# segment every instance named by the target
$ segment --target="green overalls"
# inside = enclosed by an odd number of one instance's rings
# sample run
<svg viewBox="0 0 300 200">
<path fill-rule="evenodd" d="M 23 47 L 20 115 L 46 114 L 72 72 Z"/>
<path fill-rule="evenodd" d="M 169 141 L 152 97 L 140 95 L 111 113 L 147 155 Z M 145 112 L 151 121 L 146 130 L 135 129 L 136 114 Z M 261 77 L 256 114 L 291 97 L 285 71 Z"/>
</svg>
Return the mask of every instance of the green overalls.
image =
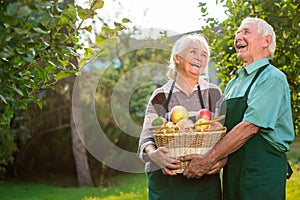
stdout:
<svg viewBox="0 0 300 200">
<path fill-rule="evenodd" d="M 198 179 L 189 179 L 180 174 L 173 176 L 164 175 L 161 170 L 156 170 L 148 173 L 148 194 L 149 200 L 221 200 L 221 184 L 220 177 L 219 173 L 212 175 L 206 175 Z M 168 112 L 168 106 L 172 93 L 175 82 L 174 81 L 170 90 L 169 95 L 166 101 L 165 108 Z M 198 93 L 202 109 L 204 105 L 199 84 L 198 87 Z M 155 169 L 159 168 L 157 165 Z M 159 103 L 162 104 L 162 102 Z"/>
<path fill-rule="evenodd" d="M 259 132 L 247 141 L 245 145 L 235 152 L 230 155 L 227 165 L 224 167 L 223 178 L 223 200 L 280 200 L 285 199 L 286 162 L 286 158 L 285 154 L 277 150 L 272 146 L 261 136 L 260 132 Z M 259 75 L 267 66 L 267 64 L 259 69 L 249 86 L 244 96 L 226 100 L 227 106 L 226 119 L 225 124 L 229 132 L 233 127 L 242 121 L 244 113 L 247 108 L 247 102 L 248 94 L 253 84 Z"/>
</svg>

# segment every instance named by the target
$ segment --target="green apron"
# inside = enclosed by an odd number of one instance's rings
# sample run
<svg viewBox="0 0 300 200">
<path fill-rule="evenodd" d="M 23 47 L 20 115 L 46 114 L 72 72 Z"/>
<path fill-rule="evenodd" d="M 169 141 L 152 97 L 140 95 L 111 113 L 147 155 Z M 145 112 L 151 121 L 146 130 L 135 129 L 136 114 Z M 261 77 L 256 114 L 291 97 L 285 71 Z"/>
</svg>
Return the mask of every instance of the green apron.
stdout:
<svg viewBox="0 0 300 200">
<path fill-rule="evenodd" d="M 180 174 L 173 176 L 164 175 L 161 170 L 156 170 L 148 173 L 148 199 L 151 200 L 222 200 L 221 187 L 220 175 L 219 173 L 212 175 L 206 175 L 198 179 L 189 179 L 184 176 Z M 166 100 L 165 104 L 161 100 L 158 104 L 164 105 L 166 111 L 168 112 L 168 107 L 171 97 L 175 83 L 175 80 L 172 84 L 168 97 Z M 204 108 L 204 105 L 200 87 L 198 84 L 198 92 L 200 103 L 202 108 Z M 190 118 L 194 121 L 196 119 Z M 164 112 L 159 113 L 162 115 Z M 159 168 L 158 166 L 153 168 Z"/>
<path fill-rule="evenodd" d="M 260 132 L 259 132 L 247 141 L 245 145 L 235 152 L 230 155 L 227 165 L 224 167 L 223 178 L 223 200 L 280 200 L 285 199 L 286 163 L 286 157 L 284 153 L 278 151 L 272 146 L 261 136 Z M 225 124 L 228 128 L 228 132 L 237 124 L 242 121 L 244 113 L 247 108 L 247 98 L 251 87 L 259 75 L 267 66 L 267 65 L 259 69 L 249 86 L 244 96 L 244 97 L 233 98 L 226 101 L 227 105 L 227 108 Z"/>
<path fill-rule="evenodd" d="M 156 170 L 158 171 L 153 171 L 148 173 L 148 187 L 149 189 L 148 194 L 149 200 L 221 200 L 221 186 L 220 177 L 219 173 L 212 175 L 206 175 L 198 179 L 189 179 L 181 174 L 174 176 L 168 176 L 163 174 L 161 170 Z"/>
</svg>

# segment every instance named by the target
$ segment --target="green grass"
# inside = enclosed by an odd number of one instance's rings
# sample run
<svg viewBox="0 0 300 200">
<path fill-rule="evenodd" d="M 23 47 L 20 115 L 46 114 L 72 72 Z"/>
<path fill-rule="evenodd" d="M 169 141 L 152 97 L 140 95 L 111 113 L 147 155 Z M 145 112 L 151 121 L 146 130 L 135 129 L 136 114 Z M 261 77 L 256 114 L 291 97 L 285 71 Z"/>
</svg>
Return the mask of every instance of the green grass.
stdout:
<svg viewBox="0 0 300 200">
<path fill-rule="evenodd" d="M 125 200 L 140 199 L 142 200 L 147 199 L 147 182 L 145 174 L 130 174 L 126 175 L 121 175 L 117 177 L 114 181 L 119 184 L 115 187 L 102 188 L 80 187 L 66 188 L 41 184 L 26 183 L 12 182 L 4 183 L 6 182 L 0 183 L 0 199 L 3 200 L 84 200 L 94 200 L 98 199 L 105 200 Z"/>
<path fill-rule="evenodd" d="M 112 187 L 102 188 L 80 187 L 82 188 L 72 187 L 63 187 L 44 184 L 17 182 L 0 182 L 0 199 L 3 200 L 133 200 L 131 199 L 140 200 L 147 200 L 147 180 L 145 174 L 126 174 L 119 176 L 112 181 L 118 185 Z M 300 136 L 298 136 L 291 147 L 291 152 L 287 153 L 288 158 L 292 166 L 294 172 L 291 178 L 287 182 L 287 200 L 298 200 L 300 196 L 300 189 L 299 191 L 300 183 Z"/>
<path fill-rule="evenodd" d="M 293 172 L 293 173 L 292 177 L 288 180 L 287 181 L 287 200 L 298 200 L 300 196 L 300 189 L 299 191 L 300 183 L 300 136 L 297 136 L 291 146 L 291 152 L 288 152 L 287 155 L 290 162 L 292 166 Z"/>
</svg>

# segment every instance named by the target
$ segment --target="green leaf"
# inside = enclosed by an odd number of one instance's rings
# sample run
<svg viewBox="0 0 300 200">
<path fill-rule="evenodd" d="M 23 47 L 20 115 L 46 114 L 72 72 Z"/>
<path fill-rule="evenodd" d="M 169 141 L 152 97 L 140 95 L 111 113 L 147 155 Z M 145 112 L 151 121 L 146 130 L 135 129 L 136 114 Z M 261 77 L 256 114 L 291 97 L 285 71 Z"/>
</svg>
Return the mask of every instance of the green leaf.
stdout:
<svg viewBox="0 0 300 200">
<path fill-rule="evenodd" d="M 28 56 L 22 57 L 22 58 L 28 62 L 33 62 L 35 57 L 35 50 L 32 48 L 28 50 L 27 55 Z"/>
<path fill-rule="evenodd" d="M 131 20 L 127 18 L 123 18 L 122 21 L 122 23 L 127 23 L 131 22 Z"/>
<path fill-rule="evenodd" d="M 41 100 L 32 95 L 27 98 L 25 99 L 32 101 L 36 103 L 41 110 L 43 108 L 43 104 Z"/>
<path fill-rule="evenodd" d="M 93 2 L 91 4 L 91 10 L 95 11 L 95 10 L 103 8 L 104 4 L 104 1 L 102 0 L 93 0 Z"/>
<path fill-rule="evenodd" d="M 4 13 L 8 16 L 15 17 L 17 16 L 18 4 L 17 2 L 13 2 L 15 3 L 10 3 L 7 7 L 6 13 Z"/>
<path fill-rule="evenodd" d="M 32 11 L 29 7 L 25 5 L 25 6 L 20 7 L 20 9 L 19 9 L 17 17 L 20 19 L 21 19 L 28 16 Z"/>
<path fill-rule="evenodd" d="M 67 75 L 68 74 L 64 71 L 60 71 L 59 73 L 54 76 L 54 79 L 57 81 L 62 79 L 66 77 Z"/>
<path fill-rule="evenodd" d="M 70 63 L 71 62 L 67 59 L 62 59 L 59 57 L 57 57 L 57 59 L 63 67 L 67 67 Z"/>
<path fill-rule="evenodd" d="M 59 73 L 54 76 L 55 81 L 57 81 L 65 78 L 70 75 L 76 75 L 77 72 L 75 71 L 60 71 Z"/>
<path fill-rule="evenodd" d="M 90 25 L 85 27 L 82 29 L 86 30 L 91 33 L 92 31 L 92 26 Z"/>
<path fill-rule="evenodd" d="M 15 87 L 13 87 L 14 91 L 16 91 L 20 96 L 24 96 L 23 92 L 19 89 Z"/>
<path fill-rule="evenodd" d="M 33 28 L 34 31 L 38 33 L 44 34 L 48 34 L 49 33 L 45 31 L 38 27 L 37 28 Z"/>
<path fill-rule="evenodd" d="M 93 18 L 96 13 L 92 10 L 88 9 L 84 9 L 78 6 L 78 16 L 83 20 L 90 19 L 88 18 Z"/>
<path fill-rule="evenodd" d="M 69 23 L 74 24 L 72 23 L 76 23 L 76 12 L 75 8 L 72 4 L 68 4 L 68 8 L 66 9 L 62 12 L 62 16 L 64 16 L 68 19 Z"/>
<path fill-rule="evenodd" d="M 5 98 L 0 94 L 0 98 L 6 105 L 7 103 L 7 102 Z"/>
</svg>

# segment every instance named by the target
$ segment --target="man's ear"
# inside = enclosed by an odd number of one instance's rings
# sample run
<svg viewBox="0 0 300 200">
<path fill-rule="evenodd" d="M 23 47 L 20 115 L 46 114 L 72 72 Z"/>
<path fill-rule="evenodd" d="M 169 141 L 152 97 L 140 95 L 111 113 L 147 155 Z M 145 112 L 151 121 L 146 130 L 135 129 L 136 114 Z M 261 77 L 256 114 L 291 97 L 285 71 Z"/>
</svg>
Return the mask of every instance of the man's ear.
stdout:
<svg viewBox="0 0 300 200">
<path fill-rule="evenodd" d="M 271 35 L 267 35 L 263 37 L 263 47 L 265 48 L 269 47 L 270 43 L 271 45 L 272 39 Z"/>
</svg>

